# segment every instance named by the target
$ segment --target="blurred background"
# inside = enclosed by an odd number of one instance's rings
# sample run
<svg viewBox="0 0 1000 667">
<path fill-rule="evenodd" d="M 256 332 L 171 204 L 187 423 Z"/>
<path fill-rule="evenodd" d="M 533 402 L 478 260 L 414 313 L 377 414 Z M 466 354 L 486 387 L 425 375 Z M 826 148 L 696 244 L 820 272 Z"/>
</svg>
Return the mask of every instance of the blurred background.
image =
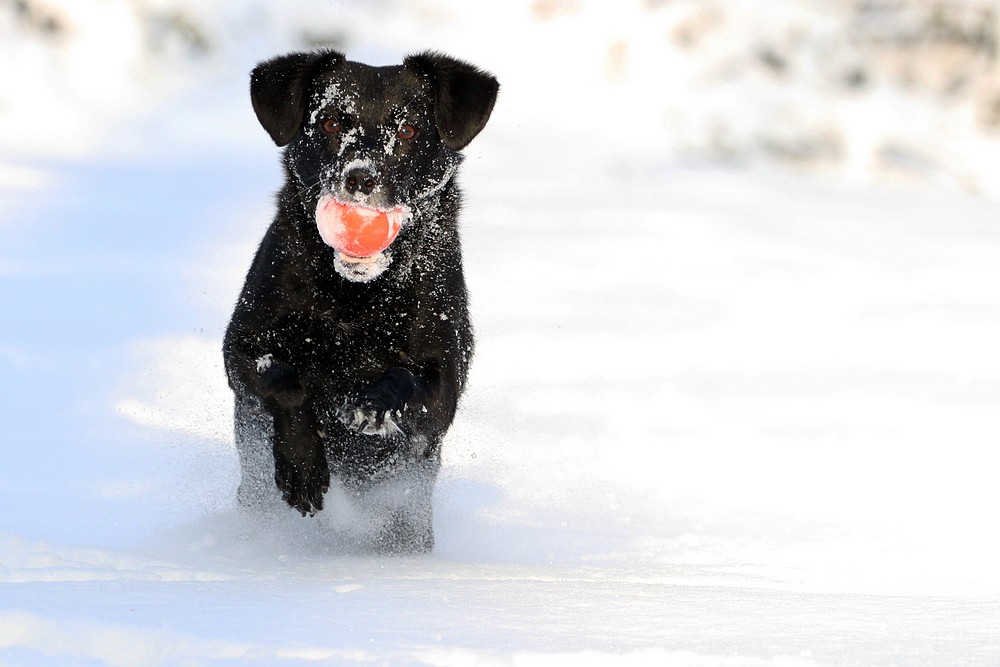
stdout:
<svg viewBox="0 0 1000 667">
<path fill-rule="evenodd" d="M 0 0 L 0 188 L 31 188 L 45 176 L 31 166 L 42 158 L 78 158 L 97 151 L 163 151 L 209 133 L 218 140 L 240 141 L 249 119 L 218 114 L 205 100 L 184 97 L 213 85 L 230 94 L 256 60 L 289 48 L 333 47 L 363 61 L 391 63 L 404 53 L 427 48 L 450 50 L 495 71 L 504 83 L 504 110 L 497 122 L 565 136 L 577 145 L 609 144 L 645 164 L 775 165 L 865 183 L 943 187 L 986 193 L 1000 192 L 997 162 L 1000 132 L 1000 5 L 994 0 L 707 0 L 518 0 L 502 3 L 416 0 L 195 2 L 190 0 Z M 146 128 L 123 135 L 121 125 L 161 105 L 181 105 L 168 127 Z"/>
</svg>

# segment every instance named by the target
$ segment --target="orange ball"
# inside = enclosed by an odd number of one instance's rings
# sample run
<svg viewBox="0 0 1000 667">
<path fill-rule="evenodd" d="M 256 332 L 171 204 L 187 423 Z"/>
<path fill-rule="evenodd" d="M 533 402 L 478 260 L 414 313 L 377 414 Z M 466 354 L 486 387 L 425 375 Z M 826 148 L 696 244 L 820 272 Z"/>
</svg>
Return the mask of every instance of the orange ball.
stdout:
<svg viewBox="0 0 1000 667">
<path fill-rule="evenodd" d="M 389 247 L 398 234 L 409 213 L 402 207 L 389 210 L 382 210 L 348 204 L 338 201 L 328 195 L 319 198 L 316 210 L 316 220 L 319 232 L 324 242 L 347 256 L 355 258 L 365 258 L 373 256 Z"/>
</svg>

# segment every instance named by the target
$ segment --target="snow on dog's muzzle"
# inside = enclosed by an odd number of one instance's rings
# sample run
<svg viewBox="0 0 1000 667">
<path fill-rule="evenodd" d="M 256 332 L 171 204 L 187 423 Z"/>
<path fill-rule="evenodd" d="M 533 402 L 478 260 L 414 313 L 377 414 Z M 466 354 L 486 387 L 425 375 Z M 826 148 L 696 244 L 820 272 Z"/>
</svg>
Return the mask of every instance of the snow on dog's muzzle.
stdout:
<svg viewBox="0 0 1000 667">
<path fill-rule="evenodd" d="M 324 195 L 318 200 L 315 217 L 319 232 L 324 242 L 337 250 L 348 259 L 360 260 L 372 257 L 389 247 L 395 239 L 403 225 L 412 216 L 408 207 L 398 207 L 388 210 L 377 209 L 349 204 L 339 201 L 328 195 Z"/>
</svg>

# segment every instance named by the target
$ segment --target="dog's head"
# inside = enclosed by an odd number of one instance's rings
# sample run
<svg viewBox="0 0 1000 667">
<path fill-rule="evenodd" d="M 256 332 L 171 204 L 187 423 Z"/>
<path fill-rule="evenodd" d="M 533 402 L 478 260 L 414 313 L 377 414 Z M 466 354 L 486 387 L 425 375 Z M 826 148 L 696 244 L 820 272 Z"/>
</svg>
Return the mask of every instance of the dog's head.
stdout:
<svg viewBox="0 0 1000 667">
<path fill-rule="evenodd" d="M 499 85 L 491 75 L 457 59 L 431 52 L 408 57 L 401 66 L 374 67 L 350 61 L 335 51 L 289 54 L 258 64 L 251 76 L 251 100 L 260 123 L 278 146 L 285 147 L 285 164 L 298 185 L 304 205 L 316 213 L 319 232 L 336 250 L 336 270 L 350 280 L 367 281 L 381 274 L 391 264 L 395 234 L 400 232 L 401 240 L 418 232 L 411 228 L 422 223 L 416 213 L 448 184 L 461 161 L 460 151 L 483 129 L 492 111 Z M 364 243 L 352 236 L 349 220 L 380 221 L 386 229 L 381 243 Z"/>
</svg>

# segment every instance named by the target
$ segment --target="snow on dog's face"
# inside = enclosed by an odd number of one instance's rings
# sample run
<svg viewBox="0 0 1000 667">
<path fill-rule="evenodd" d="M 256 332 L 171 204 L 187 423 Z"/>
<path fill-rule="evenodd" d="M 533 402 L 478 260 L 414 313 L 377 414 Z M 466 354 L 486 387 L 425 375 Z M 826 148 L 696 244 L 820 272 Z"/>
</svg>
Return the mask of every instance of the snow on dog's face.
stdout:
<svg viewBox="0 0 1000 667">
<path fill-rule="evenodd" d="M 261 64 L 254 71 L 251 81 L 252 102 L 260 122 L 279 146 L 287 146 L 284 163 L 299 185 L 306 209 L 315 212 L 316 233 L 336 251 L 334 265 L 339 274 L 352 281 L 367 281 L 378 277 L 392 264 L 394 252 L 419 234 L 420 214 L 451 179 L 462 159 L 459 151 L 483 128 L 490 114 L 497 90 L 496 80 L 465 63 L 432 53 L 409 57 L 400 66 L 374 67 L 346 60 L 337 52 L 286 55 Z"/>
</svg>

